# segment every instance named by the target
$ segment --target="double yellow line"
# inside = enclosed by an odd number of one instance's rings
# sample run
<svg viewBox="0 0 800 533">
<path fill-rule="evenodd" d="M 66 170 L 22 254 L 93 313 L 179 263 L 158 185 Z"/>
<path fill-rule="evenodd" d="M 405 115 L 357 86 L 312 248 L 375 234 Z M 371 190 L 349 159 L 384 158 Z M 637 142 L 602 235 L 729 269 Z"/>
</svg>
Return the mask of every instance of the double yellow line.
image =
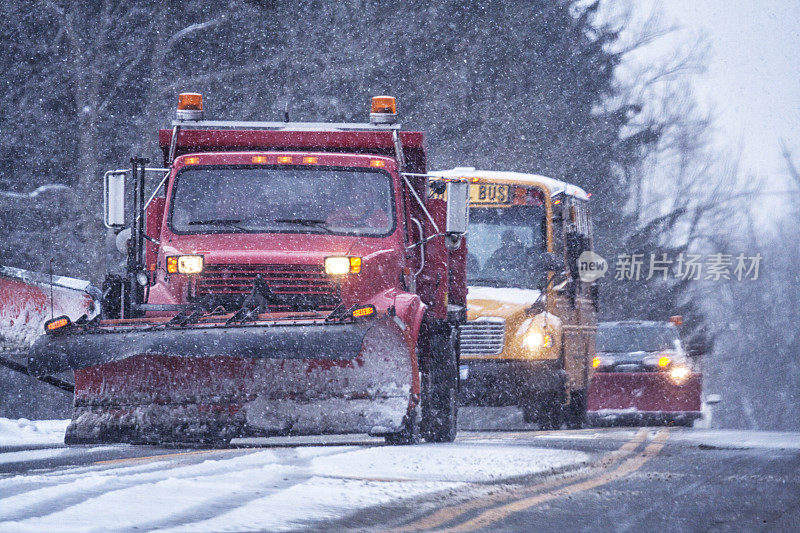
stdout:
<svg viewBox="0 0 800 533">
<path fill-rule="evenodd" d="M 488 527 L 501 521 L 513 514 L 555 499 L 595 488 L 622 478 L 637 470 L 651 458 L 661 451 L 669 435 L 669 430 L 665 428 L 660 430 L 643 451 L 631 457 L 634 452 L 647 438 L 649 431 L 645 429 L 639 430 L 634 437 L 619 448 L 603 456 L 587 469 L 507 492 L 487 496 L 441 509 L 428 516 L 405 525 L 394 531 L 406 532 L 432 530 L 453 532 L 470 531 Z M 479 515 L 459 522 L 455 521 L 465 515 L 483 509 Z M 610 468 L 624 460 L 619 467 L 613 470 Z M 456 523 L 442 529 L 443 525 Z"/>
</svg>

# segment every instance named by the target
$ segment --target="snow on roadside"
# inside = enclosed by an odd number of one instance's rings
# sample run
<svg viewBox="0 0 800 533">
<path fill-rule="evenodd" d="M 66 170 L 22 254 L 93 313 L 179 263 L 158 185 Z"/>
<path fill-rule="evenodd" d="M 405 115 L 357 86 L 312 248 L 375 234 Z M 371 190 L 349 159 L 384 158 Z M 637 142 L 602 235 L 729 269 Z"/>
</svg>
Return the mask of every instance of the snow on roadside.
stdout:
<svg viewBox="0 0 800 533">
<path fill-rule="evenodd" d="M 800 433 L 774 432 L 766 431 L 728 430 L 713 429 L 715 430 L 694 429 L 686 431 L 673 431 L 670 435 L 670 441 L 680 441 L 715 447 L 745 449 L 751 448 L 774 449 L 784 449 L 795 450 L 800 449 Z"/>
<path fill-rule="evenodd" d="M 243 450 L 214 450 L 175 454 L 161 459 L 135 458 L 0 478 L 0 531 L 102 531 L 128 529 L 169 531 L 293 530 L 319 521 L 341 519 L 364 508 L 459 487 L 471 482 L 528 474 L 585 462 L 589 457 L 581 452 L 468 442 L 445 445 L 424 445 L 403 447 L 323 446 Z"/>
<path fill-rule="evenodd" d="M 465 446 L 459 443 L 394 448 L 390 454 L 385 447 L 367 448 L 344 454 L 316 458 L 312 462 L 315 471 L 332 476 L 420 480 L 487 482 L 502 478 L 534 474 L 588 461 L 588 455 L 576 451 L 521 447 L 502 447 L 486 445 Z"/>
<path fill-rule="evenodd" d="M 10 419 L 0 417 L 0 447 L 24 445 L 52 445 L 63 444 L 64 436 L 69 420 L 44 420 Z"/>
</svg>

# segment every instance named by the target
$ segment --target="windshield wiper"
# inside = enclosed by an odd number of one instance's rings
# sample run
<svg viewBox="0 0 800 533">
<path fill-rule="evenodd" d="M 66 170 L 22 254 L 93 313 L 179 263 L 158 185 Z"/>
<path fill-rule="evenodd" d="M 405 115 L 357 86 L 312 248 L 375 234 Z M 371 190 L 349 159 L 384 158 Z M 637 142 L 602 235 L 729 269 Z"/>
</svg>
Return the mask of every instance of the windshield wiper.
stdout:
<svg viewBox="0 0 800 533">
<path fill-rule="evenodd" d="M 273 222 L 281 223 L 294 224 L 301 225 L 302 226 L 319 228 L 329 233 L 333 234 L 334 232 L 327 227 L 326 221 L 322 220 L 315 219 L 293 218 L 283 218 L 279 219 L 274 219 Z"/>
<path fill-rule="evenodd" d="M 191 221 L 186 224 L 191 225 L 202 225 L 221 226 L 225 226 L 232 227 L 239 230 L 243 231 L 247 231 L 247 229 L 238 225 L 243 220 L 239 219 L 209 219 L 205 220 L 201 220 Z"/>
</svg>

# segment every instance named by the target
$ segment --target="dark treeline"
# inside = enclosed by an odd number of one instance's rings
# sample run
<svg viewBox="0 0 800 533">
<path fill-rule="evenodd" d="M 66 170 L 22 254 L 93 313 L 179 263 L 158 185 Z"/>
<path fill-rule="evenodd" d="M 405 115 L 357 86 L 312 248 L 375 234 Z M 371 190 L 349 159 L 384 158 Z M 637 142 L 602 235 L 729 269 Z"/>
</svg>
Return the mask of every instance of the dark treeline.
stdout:
<svg viewBox="0 0 800 533">
<path fill-rule="evenodd" d="M 45 271 L 52 260 L 57 273 L 100 281 L 105 271 L 101 205 L 102 171 L 125 165 L 131 155 L 145 155 L 160 163 L 155 131 L 171 121 L 179 91 L 203 92 L 207 118 L 281 120 L 287 106 L 293 120 L 366 121 L 370 95 L 396 95 L 403 125 L 427 131 L 431 169 L 465 166 L 539 173 L 572 182 L 592 192 L 596 249 L 613 264 L 617 253 L 681 252 L 688 245 L 666 236 L 686 211 L 679 210 L 646 224 L 629 208 L 641 162 L 657 145 L 665 124 L 638 116 L 646 103 L 623 94 L 615 74 L 623 56 L 613 48 L 622 27 L 599 24 L 595 4 L 563 0 L 459 1 L 452 0 L 247 2 L 56 1 L 4 3 L 0 8 L 3 54 L 0 59 L 4 89 L 0 94 L 0 190 L 22 193 L 53 182 L 72 188 L 55 206 L 29 197 L 0 210 L 0 264 Z M 653 280 L 646 283 L 615 283 L 608 274 L 601 284 L 601 311 L 604 319 L 660 319 L 683 313 L 691 336 L 703 330 L 703 318 L 686 296 L 686 284 Z M 6 416 L 22 414 L 28 392 L 14 392 L 15 399 L 1 398 Z M 37 217 L 19 218 L 34 205 Z M 21 386 L 17 378 L 7 391 Z"/>
</svg>

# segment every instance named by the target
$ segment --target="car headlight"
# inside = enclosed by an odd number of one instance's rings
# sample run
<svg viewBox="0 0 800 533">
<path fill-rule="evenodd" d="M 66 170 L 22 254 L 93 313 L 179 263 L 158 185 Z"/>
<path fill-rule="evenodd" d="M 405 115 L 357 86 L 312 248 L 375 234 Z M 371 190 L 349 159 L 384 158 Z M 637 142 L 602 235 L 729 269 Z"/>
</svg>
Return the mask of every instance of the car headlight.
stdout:
<svg viewBox="0 0 800 533">
<path fill-rule="evenodd" d="M 202 272 L 204 268 L 204 260 L 202 255 L 182 255 L 180 256 L 170 256 L 166 258 L 167 272 L 171 274 L 177 273 L 190 275 L 194 274 L 198 274 Z"/>
<path fill-rule="evenodd" d="M 541 348 L 547 348 L 552 346 L 552 337 L 548 334 L 534 330 L 526 333 L 522 343 L 525 348 L 531 351 L 537 350 Z"/>
<path fill-rule="evenodd" d="M 672 381 L 678 385 L 684 383 L 689 377 L 691 372 L 689 368 L 685 366 L 681 365 L 675 365 L 669 372 L 669 376 Z"/>
<path fill-rule="evenodd" d="M 327 257 L 324 262 L 324 266 L 326 274 L 331 275 L 345 275 L 349 273 L 360 273 L 362 262 L 361 257 Z"/>
</svg>

